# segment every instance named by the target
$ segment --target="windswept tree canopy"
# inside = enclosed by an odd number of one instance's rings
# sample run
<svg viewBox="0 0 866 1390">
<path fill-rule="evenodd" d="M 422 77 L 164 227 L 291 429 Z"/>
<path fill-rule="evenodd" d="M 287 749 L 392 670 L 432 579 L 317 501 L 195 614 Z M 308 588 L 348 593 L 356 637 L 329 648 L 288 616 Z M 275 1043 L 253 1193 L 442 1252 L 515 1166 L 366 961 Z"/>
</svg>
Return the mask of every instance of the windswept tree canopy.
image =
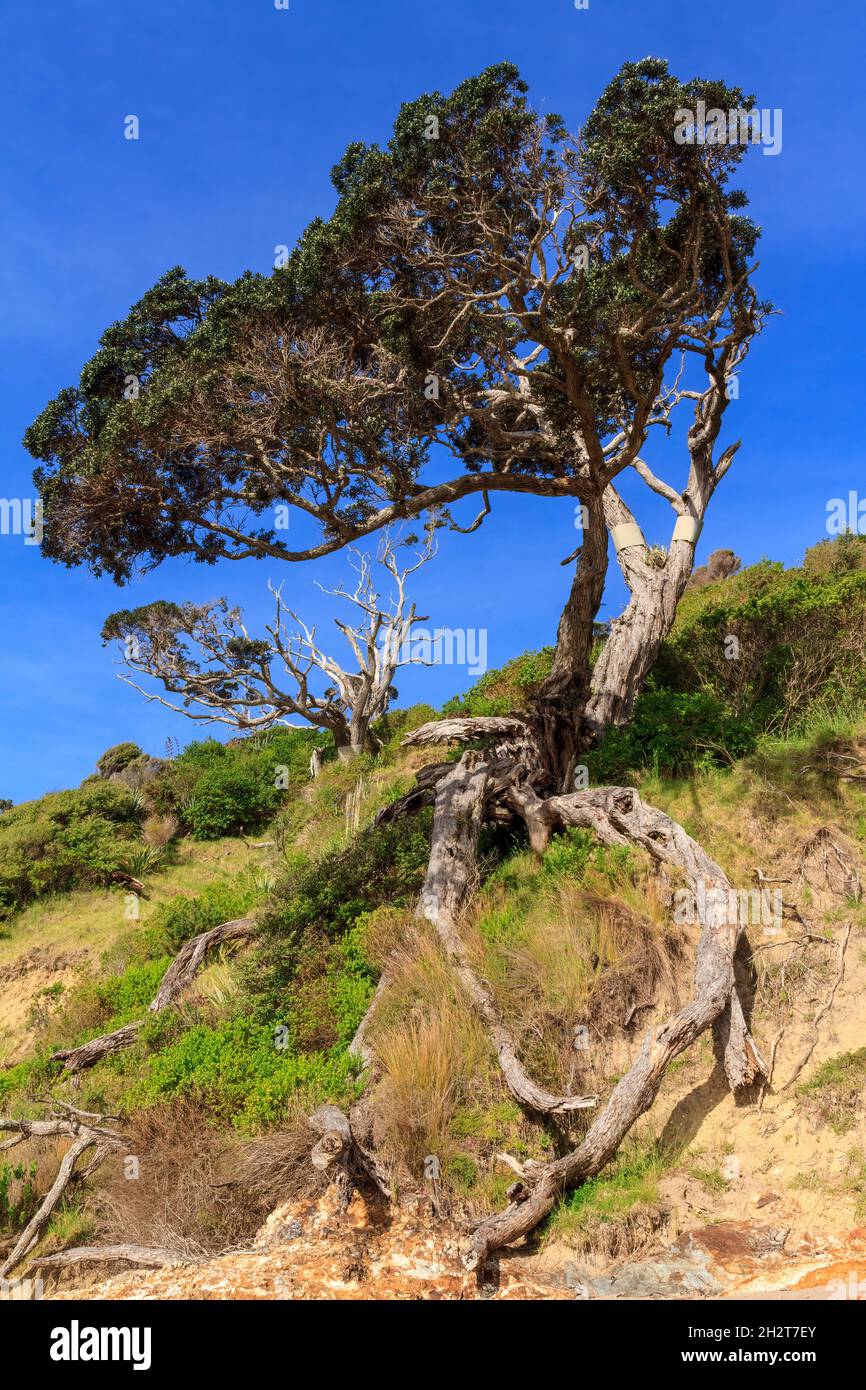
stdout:
<svg viewBox="0 0 866 1390">
<path fill-rule="evenodd" d="M 104 337 L 76 387 L 66 388 L 44 410 L 25 435 L 44 505 L 45 554 L 121 581 L 178 554 L 204 562 L 253 556 L 299 560 L 331 552 L 392 522 L 435 507 L 456 526 L 448 507 L 472 494 L 479 498 L 478 524 L 498 490 L 598 501 L 623 469 L 634 466 L 654 490 L 684 498 L 683 509 L 707 504 L 654 478 L 639 454 L 654 426 L 669 429 L 675 407 L 693 401 L 692 439 L 705 454 L 705 492 L 712 487 L 712 450 L 726 404 L 725 385 L 767 313 L 748 281 L 758 230 L 743 212 L 745 196 L 727 186 L 745 146 L 679 143 L 677 112 L 703 102 L 726 110 L 752 104 L 740 90 L 704 80 L 680 83 L 659 59 L 624 65 L 574 139 L 557 116 L 534 113 L 515 67 L 502 63 L 463 83 L 449 96 L 434 92 L 402 106 L 387 147 L 352 144 L 332 174 L 338 198 L 332 217 L 311 223 L 285 265 L 269 275 L 246 273 L 232 285 L 171 270 Z M 319 532 L 306 548 L 292 550 L 275 516 L 280 504 L 308 514 Z M 687 390 L 677 372 L 685 360 L 702 374 L 701 390 Z"/>
</svg>

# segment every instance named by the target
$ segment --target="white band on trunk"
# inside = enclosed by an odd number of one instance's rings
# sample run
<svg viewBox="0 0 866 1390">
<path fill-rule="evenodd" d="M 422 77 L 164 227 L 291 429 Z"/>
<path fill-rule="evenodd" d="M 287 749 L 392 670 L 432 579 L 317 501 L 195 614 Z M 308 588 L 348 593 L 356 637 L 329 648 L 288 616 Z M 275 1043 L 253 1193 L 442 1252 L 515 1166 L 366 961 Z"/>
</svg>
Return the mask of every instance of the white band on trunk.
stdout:
<svg viewBox="0 0 866 1390">
<path fill-rule="evenodd" d="M 625 549 L 638 546 L 646 548 L 646 542 L 640 527 L 636 523 L 631 522 L 618 525 L 611 528 L 611 537 L 617 554 Z"/>
<path fill-rule="evenodd" d="M 701 529 L 701 523 L 690 515 L 679 515 L 676 521 L 672 537 L 672 541 L 684 541 L 695 545 L 699 537 Z"/>
</svg>

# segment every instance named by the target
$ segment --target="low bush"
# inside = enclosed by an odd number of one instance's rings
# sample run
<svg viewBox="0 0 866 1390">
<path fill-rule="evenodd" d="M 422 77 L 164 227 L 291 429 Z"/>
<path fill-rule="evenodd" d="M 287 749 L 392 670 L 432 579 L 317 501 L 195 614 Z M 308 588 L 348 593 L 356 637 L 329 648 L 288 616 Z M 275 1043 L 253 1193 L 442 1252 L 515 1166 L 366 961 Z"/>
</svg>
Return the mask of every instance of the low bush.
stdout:
<svg viewBox="0 0 866 1390">
<path fill-rule="evenodd" d="M 128 790 L 113 783 L 89 782 L 78 789 L 49 794 L 37 801 L 21 804 L 6 812 L 0 820 L 0 916 L 8 915 L 38 896 L 79 888 L 112 883 L 125 867 L 131 844 L 138 839 L 142 806 Z"/>
<path fill-rule="evenodd" d="M 106 750 L 97 761 L 97 770 L 100 777 L 107 779 L 114 774 L 121 772 L 134 760 L 143 756 L 143 751 L 133 742 L 126 741 L 113 746 Z"/>
<path fill-rule="evenodd" d="M 652 766 L 667 774 L 682 775 L 698 764 L 729 762 L 750 752 L 755 744 L 758 730 L 751 717 L 734 715 L 718 697 L 703 691 L 685 692 L 656 689 L 644 691 L 637 699 L 632 720 L 625 727 L 609 729 L 598 747 L 587 754 L 585 760 L 590 779 L 595 784 L 617 783 L 632 769 Z"/>
<path fill-rule="evenodd" d="M 291 1101 L 302 1091 L 313 1106 L 326 1098 L 338 1101 L 352 1095 L 358 1065 L 343 1052 L 297 1055 L 289 1047 L 281 1047 L 276 1024 L 257 1023 L 247 1018 L 236 1018 L 212 1027 L 196 1024 L 147 1060 L 144 1076 L 132 1086 L 127 1096 L 128 1107 L 145 1106 L 173 1097 L 192 1097 L 211 1113 L 234 1124 L 241 1132 L 251 1133 L 280 1124 Z"/>
</svg>

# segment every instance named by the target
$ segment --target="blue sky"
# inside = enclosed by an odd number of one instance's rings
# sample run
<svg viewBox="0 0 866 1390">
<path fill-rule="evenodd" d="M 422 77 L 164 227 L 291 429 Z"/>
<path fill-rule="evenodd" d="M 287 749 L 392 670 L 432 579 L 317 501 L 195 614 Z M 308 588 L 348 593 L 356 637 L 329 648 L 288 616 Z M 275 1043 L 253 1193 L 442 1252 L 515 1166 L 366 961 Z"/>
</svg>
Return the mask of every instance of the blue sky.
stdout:
<svg viewBox="0 0 866 1390">
<path fill-rule="evenodd" d="M 286 12 L 266 0 L 148 0 L 146 6 L 45 0 L 6 10 L 0 91 L 2 154 L 0 289 L 2 498 L 32 497 L 31 463 L 19 440 L 46 400 L 75 379 L 101 333 L 171 265 L 232 279 L 246 268 L 269 270 L 277 244 L 291 244 L 309 220 L 333 207 L 329 171 L 351 139 L 385 140 L 400 103 L 436 86 L 444 91 L 495 61 L 514 60 L 530 84 L 532 101 L 577 127 L 621 62 L 651 54 L 666 57 L 679 75 L 716 77 L 755 92 L 760 105 L 783 110 L 783 150 L 773 158 L 751 151 L 743 177 L 763 232 L 759 288 L 780 307 L 746 366 L 726 438 L 743 437 L 742 450 L 712 505 L 697 556 L 731 545 L 747 564 L 767 555 L 793 564 L 824 531 L 827 500 L 865 486 L 859 400 L 863 369 L 864 111 L 862 1 L 771 0 L 759 5 L 674 5 L 671 0 L 592 0 L 584 12 L 567 0 L 292 0 Z M 266 587 L 281 567 L 257 562 L 208 569 L 174 562 L 127 590 L 51 564 L 18 537 L 0 535 L 0 795 L 17 801 L 81 781 L 105 746 L 130 737 L 159 755 L 169 734 L 188 740 L 192 726 L 122 686 L 98 633 L 107 612 L 158 597 L 207 599 L 225 593 L 245 607 L 253 624 L 269 615 Z M 488 628 L 490 664 L 552 639 L 569 578 L 559 561 L 576 545 L 570 506 L 505 498 L 478 534 L 449 538 L 420 581 L 419 601 L 436 625 Z M 285 591 L 325 631 L 334 609 L 313 581 L 337 582 L 346 564 L 338 557 L 288 571 Z M 464 671 L 442 667 L 402 674 L 400 697 L 438 702 L 470 683 Z M 622 606 L 622 584 L 611 581 L 602 617 Z M 123 139 L 124 117 L 140 117 L 140 140 Z"/>
</svg>

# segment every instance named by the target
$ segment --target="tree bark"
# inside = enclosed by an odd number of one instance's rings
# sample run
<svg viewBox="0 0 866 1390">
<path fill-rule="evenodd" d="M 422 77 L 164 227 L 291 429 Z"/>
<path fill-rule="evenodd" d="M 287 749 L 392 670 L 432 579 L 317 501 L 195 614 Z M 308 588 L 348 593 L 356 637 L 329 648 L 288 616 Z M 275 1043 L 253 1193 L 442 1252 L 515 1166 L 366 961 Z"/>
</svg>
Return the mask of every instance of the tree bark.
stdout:
<svg viewBox="0 0 866 1390">
<path fill-rule="evenodd" d="M 247 939 L 255 931 L 255 921 L 250 918 L 230 920 L 199 935 L 185 943 L 165 973 L 155 996 L 148 1008 L 150 1012 L 159 1012 L 171 1004 L 176 996 L 191 983 L 208 954 L 214 947 L 227 942 Z"/>
<path fill-rule="evenodd" d="M 536 741 L 542 753 L 542 766 L 549 779 L 546 791 L 567 792 L 573 790 L 575 769 L 580 753 L 588 744 L 584 727 L 585 710 L 590 692 L 590 663 L 594 639 L 596 617 L 602 600 L 608 561 L 608 533 L 602 504 L 596 503 L 586 510 L 586 521 L 570 594 L 560 618 L 551 672 L 539 691 L 535 701 L 533 722 Z"/>
<path fill-rule="evenodd" d="M 32 1258 L 31 1265 L 42 1268 L 63 1268 L 82 1263 L 109 1263 L 119 1261 L 145 1267 L 157 1268 L 181 1266 L 197 1263 L 198 1257 L 167 1248 L 138 1246 L 126 1244 L 108 1246 L 76 1247 L 45 1256 Z"/>
</svg>

